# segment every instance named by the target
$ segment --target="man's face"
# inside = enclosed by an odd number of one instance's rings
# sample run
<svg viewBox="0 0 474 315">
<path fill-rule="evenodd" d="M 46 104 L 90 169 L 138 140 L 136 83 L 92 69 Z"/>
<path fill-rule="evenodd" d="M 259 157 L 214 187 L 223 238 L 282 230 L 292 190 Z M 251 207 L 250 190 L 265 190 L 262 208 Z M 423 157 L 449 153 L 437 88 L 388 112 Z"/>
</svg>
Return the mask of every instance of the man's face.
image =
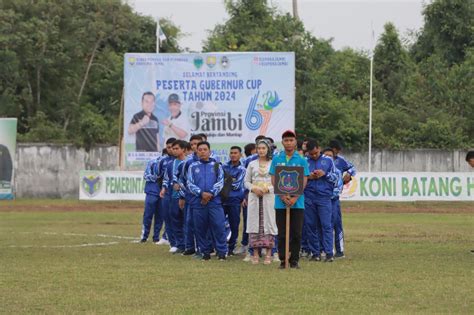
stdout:
<svg viewBox="0 0 474 315">
<path fill-rule="evenodd" d="M 191 148 L 193 152 L 197 152 L 197 145 L 200 141 L 196 139 L 195 139 L 190 142 Z"/>
<path fill-rule="evenodd" d="M 305 151 L 307 150 L 307 145 L 308 141 L 304 141 L 302 144 L 302 150 Z"/>
<path fill-rule="evenodd" d="M 234 149 L 230 150 L 230 155 L 229 155 L 231 162 L 236 162 L 240 160 L 241 156 L 241 154 L 238 149 Z"/>
<path fill-rule="evenodd" d="M 474 157 L 473 159 L 469 159 L 468 162 L 469 165 L 474 168 Z"/>
<path fill-rule="evenodd" d="M 324 153 L 323 151 L 324 155 L 325 155 L 332 158 L 333 160 L 334 156 L 334 155 L 332 151 L 325 151 Z"/>
<path fill-rule="evenodd" d="M 185 148 L 182 148 L 178 145 L 176 145 L 172 147 L 174 154 L 174 156 L 179 157 L 183 155 L 185 150 Z"/>
<path fill-rule="evenodd" d="M 283 146 L 284 147 L 286 151 L 291 151 L 295 150 L 297 143 L 296 138 L 292 137 L 285 137 L 287 138 L 283 138 L 282 142 Z"/>
<path fill-rule="evenodd" d="M 335 155 L 337 156 L 340 152 L 342 150 L 335 149 L 337 148 L 332 148 L 334 152 Z"/>
<path fill-rule="evenodd" d="M 166 144 L 166 148 L 168 153 L 170 156 L 174 156 L 174 153 L 172 143 L 168 143 L 170 144 Z"/>
<path fill-rule="evenodd" d="M 198 157 L 203 160 L 208 160 L 208 159 L 210 155 L 210 149 L 206 146 L 208 145 L 203 144 L 203 145 L 198 146 L 197 151 Z"/>
<path fill-rule="evenodd" d="M 168 105 L 168 107 L 172 117 L 173 117 L 177 116 L 180 112 L 181 108 L 181 104 L 177 102 L 170 102 Z"/>
<path fill-rule="evenodd" d="M 155 103 L 155 99 L 154 96 L 148 94 L 144 96 L 142 102 L 142 107 L 145 112 L 145 113 L 150 114 L 153 112 Z"/>
<path fill-rule="evenodd" d="M 316 160 L 317 160 L 320 155 L 320 147 L 315 147 L 315 148 L 308 152 L 308 155 L 311 159 Z"/>
</svg>

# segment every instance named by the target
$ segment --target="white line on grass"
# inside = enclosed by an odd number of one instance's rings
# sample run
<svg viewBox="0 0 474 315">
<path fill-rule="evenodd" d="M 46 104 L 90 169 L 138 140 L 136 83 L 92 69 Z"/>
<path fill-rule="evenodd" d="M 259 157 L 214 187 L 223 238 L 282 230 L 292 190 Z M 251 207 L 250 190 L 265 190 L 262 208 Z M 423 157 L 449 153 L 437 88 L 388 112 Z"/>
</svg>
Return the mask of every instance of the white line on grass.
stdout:
<svg viewBox="0 0 474 315">
<path fill-rule="evenodd" d="M 117 245 L 120 242 L 109 242 L 107 243 L 88 243 L 73 245 L 43 245 L 39 246 L 31 245 L 11 245 L 8 247 L 15 248 L 32 248 L 36 247 L 41 248 L 69 248 L 84 247 L 105 246 Z"/>
</svg>

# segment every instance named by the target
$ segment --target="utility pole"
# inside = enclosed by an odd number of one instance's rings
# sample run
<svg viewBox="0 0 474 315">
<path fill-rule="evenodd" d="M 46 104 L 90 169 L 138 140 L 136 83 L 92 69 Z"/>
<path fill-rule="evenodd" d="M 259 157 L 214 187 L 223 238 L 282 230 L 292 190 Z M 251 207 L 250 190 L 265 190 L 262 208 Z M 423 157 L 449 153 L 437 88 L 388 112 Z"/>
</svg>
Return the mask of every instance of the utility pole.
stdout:
<svg viewBox="0 0 474 315">
<path fill-rule="evenodd" d="M 293 8 L 293 14 L 294 18 L 299 19 L 298 11 L 297 0 L 292 0 Z"/>
</svg>

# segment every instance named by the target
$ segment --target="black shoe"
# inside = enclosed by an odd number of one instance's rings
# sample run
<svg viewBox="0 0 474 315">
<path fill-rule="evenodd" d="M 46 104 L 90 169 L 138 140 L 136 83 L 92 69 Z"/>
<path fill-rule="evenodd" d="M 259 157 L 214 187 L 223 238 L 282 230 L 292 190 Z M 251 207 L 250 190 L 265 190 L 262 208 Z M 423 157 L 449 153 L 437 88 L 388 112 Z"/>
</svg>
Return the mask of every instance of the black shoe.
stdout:
<svg viewBox="0 0 474 315">
<path fill-rule="evenodd" d="M 233 251 L 229 251 L 227 255 L 227 256 L 231 257 L 229 256 L 235 256 L 235 253 Z"/>
<path fill-rule="evenodd" d="M 344 252 L 338 252 L 334 255 L 334 258 L 337 258 L 335 259 L 340 258 L 345 258 Z"/>
<path fill-rule="evenodd" d="M 298 262 L 292 262 L 294 263 L 290 263 L 290 268 L 295 269 L 300 269 Z"/>
<path fill-rule="evenodd" d="M 226 256 L 224 255 L 219 255 L 218 258 L 219 261 L 225 261 L 226 260 Z"/>
<path fill-rule="evenodd" d="M 195 254 L 195 250 L 193 249 L 189 249 L 185 250 L 183 253 L 182 251 L 182 255 L 186 256 Z"/>
<path fill-rule="evenodd" d="M 321 256 L 317 255 L 313 255 L 310 259 L 310 261 L 318 262 L 321 261 Z"/>
<path fill-rule="evenodd" d="M 147 239 L 139 239 L 141 240 L 138 242 L 143 243 L 147 242 Z"/>
<path fill-rule="evenodd" d="M 330 256 L 329 258 L 327 255 L 324 261 L 325 262 L 333 262 L 334 261 L 334 257 Z"/>
<path fill-rule="evenodd" d="M 173 254 L 173 255 L 177 255 L 185 253 L 184 252 L 184 250 L 182 249 L 177 249 Z"/>
<path fill-rule="evenodd" d="M 285 263 L 283 262 L 281 262 L 278 268 L 279 269 L 285 269 Z"/>
<path fill-rule="evenodd" d="M 202 260 L 209 261 L 211 258 L 210 254 L 205 254 L 202 256 Z"/>
</svg>

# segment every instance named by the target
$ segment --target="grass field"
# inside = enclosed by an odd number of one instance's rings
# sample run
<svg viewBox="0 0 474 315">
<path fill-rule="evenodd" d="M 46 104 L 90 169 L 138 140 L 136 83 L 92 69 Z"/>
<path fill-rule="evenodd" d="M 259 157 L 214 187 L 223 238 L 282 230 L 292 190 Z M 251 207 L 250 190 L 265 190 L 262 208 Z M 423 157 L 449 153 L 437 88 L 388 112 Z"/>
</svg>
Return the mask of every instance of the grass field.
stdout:
<svg viewBox="0 0 474 315">
<path fill-rule="evenodd" d="M 187 257 L 170 255 L 167 248 L 150 243 L 142 244 L 131 243 L 139 236 L 142 211 L 142 204 L 129 202 L 83 202 L 68 200 L 19 200 L 0 202 L 0 313 L 143 313 L 375 313 L 474 313 L 474 253 L 469 252 L 474 248 L 474 203 L 343 203 L 346 240 L 346 258 L 330 264 L 302 260 L 300 270 L 277 270 L 277 264 L 255 266 L 241 261 L 242 257 L 233 257 L 224 262 L 218 262 L 215 258 L 208 262 L 197 261 Z"/>
</svg>

